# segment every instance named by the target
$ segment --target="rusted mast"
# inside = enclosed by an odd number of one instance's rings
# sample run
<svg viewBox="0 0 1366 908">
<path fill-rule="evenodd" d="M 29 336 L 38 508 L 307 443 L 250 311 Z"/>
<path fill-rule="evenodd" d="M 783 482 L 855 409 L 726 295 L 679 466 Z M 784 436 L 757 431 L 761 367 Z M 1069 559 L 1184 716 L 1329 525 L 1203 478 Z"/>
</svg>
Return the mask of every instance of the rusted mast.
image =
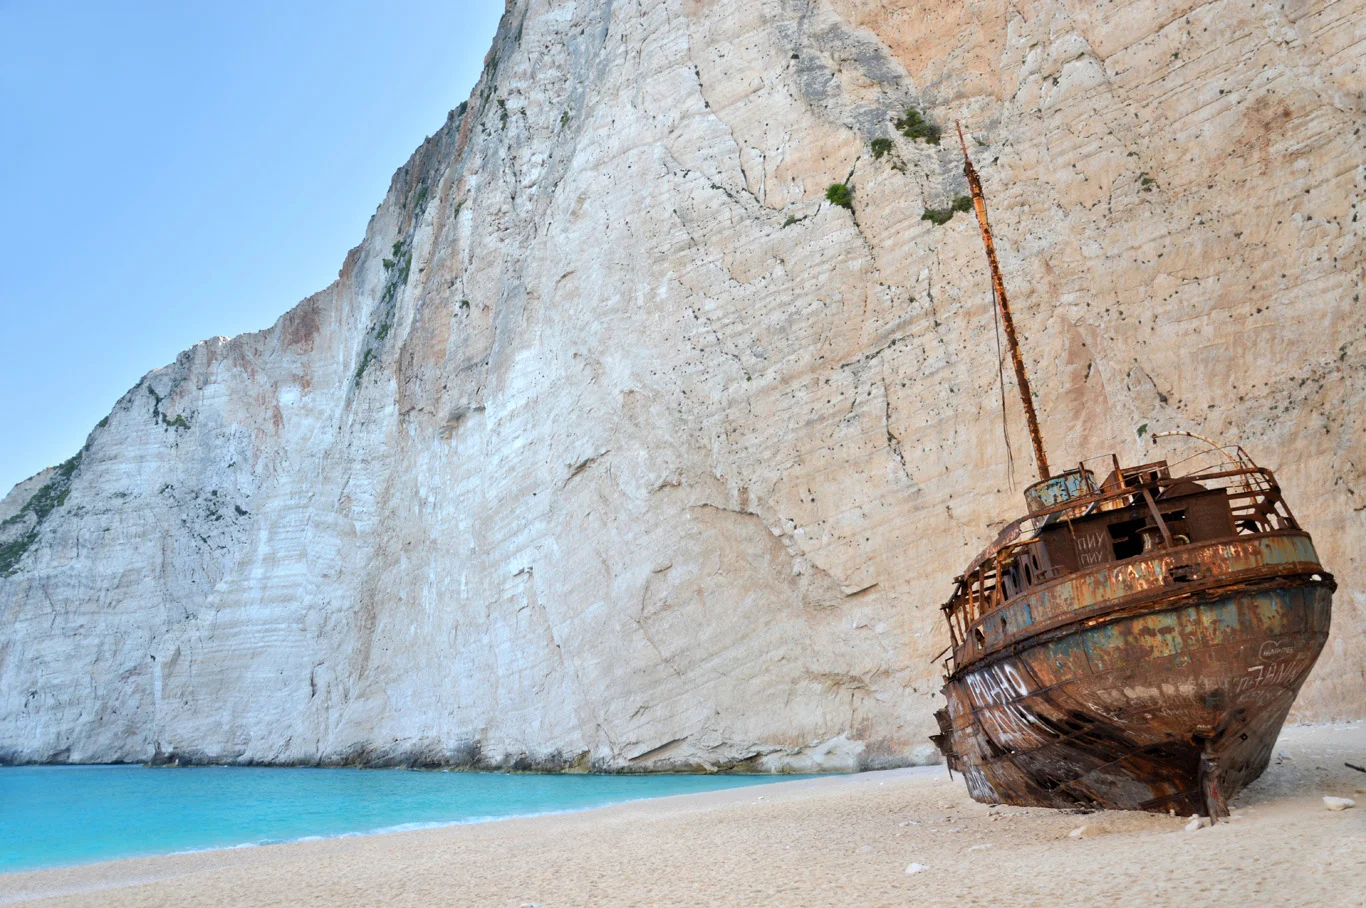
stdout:
<svg viewBox="0 0 1366 908">
<path fill-rule="evenodd" d="M 1045 480 L 1051 478 L 1051 474 L 1012 316 L 989 222 L 981 182 L 969 156 L 961 125 L 956 123 L 965 160 L 964 171 L 969 184 L 991 272 L 993 287 L 1003 321 L 1019 390 L 1023 403 L 1040 479 Z"/>
</svg>

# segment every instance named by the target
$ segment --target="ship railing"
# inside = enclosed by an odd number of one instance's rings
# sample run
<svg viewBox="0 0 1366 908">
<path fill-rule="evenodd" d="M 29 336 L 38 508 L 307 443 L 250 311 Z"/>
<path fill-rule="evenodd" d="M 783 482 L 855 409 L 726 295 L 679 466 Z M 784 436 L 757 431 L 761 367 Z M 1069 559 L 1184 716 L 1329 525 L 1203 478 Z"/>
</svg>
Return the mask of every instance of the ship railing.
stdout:
<svg viewBox="0 0 1366 908">
<path fill-rule="evenodd" d="M 1247 535 L 1300 528 L 1289 508 L 1271 471 L 1256 466 L 1249 468 L 1216 470 L 1183 475 L 1180 480 L 1196 482 L 1208 489 L 1223 489 L 1228 497 L 1236 535 Z"/>
<path fill-rule="evenodd" d="M 1178 467 L 1185 467 L 1184 472 L 1208 472 L 1218 469 L 1237 469 L 1256 470 L 1257 465 L 1241 446 L 1236 444 L 1222 444 L 1200 434 L 1186 431 L 1168 431 L 1156 433 L 1151 436 L 1154 445 L 1173 439 L 1184 439 L 1195 444 L 1195 450 L 1184 458 L 1168 462 L 1174 473 Z"/>
<path fill-rule="evenodd" d="M 1168 531 L 1161 513 L 1162 491 L 1178 483 L 1192 482 L 1208 490 L 1223 489 L 1227 495 L 1235 536 L 1245 536 L 1300 528 L 1282 496 L 1272 471 L 1253 465 L 1243 466 L 1237 462 L 1252 464 L 1239 447 L 1236 459 L 1224 459 L 1208 468 L 1131 485 L 1109 488 L 1026 516 L 1009 525 L 957 580 L 954 593 L 942 608 L 948 619 L 953 651 L 966 642 L 982 618 L 1002 607 L 1009 597 L 1001 578 L 1004 571 L 1012 571 L 1017 592 L 1055 580 L 1065 572 L 1059 567 L 1043 568 L 1033 554 L 1041 530 L 1052 521 L 1078 517 L 1100 510 L 1149 504 L 1152 517 L 1166 545 L 1186 544 Z M 1020 570 L 1023 563 L 1032 568 L 1027 572 Z M 1166 474 L 1154 469 L 1148 475 Z M 1121 477 L 1133 471 L 1119 471 Z"/>
</svg>

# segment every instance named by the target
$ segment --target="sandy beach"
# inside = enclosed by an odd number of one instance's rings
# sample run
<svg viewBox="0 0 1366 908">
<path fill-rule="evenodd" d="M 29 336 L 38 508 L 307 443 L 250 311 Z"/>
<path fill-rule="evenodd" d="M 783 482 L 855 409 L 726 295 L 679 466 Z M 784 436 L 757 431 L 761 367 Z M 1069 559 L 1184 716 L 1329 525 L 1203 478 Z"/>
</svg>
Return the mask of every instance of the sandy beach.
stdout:
<svg viewBox="0 0 1366 908">
<path fill-rule="evenodd" d="M 1184 818 L 1113 812 L 1079 813 L 977 805 L 942 767 L 879 772 L 653 800 L 577 813 L 392 834 L 124 861 L 0 877 L 0 904 L 83 905 L 243 905 L 342 904 L 527 906 L 630 905 L 1229 905 L 1366 906 L 1366 775 L 1343 764 L 1366 765 L 1366 724 L 1287 727 L 1277 748 L 1281 755 L 1259 782 L 1235 800 L 1232 821 L 1191 833 Z M 1323 796 L 1353 797 L 1361 806 L 1336 813 L 1324 807 Z"/>
</svg>

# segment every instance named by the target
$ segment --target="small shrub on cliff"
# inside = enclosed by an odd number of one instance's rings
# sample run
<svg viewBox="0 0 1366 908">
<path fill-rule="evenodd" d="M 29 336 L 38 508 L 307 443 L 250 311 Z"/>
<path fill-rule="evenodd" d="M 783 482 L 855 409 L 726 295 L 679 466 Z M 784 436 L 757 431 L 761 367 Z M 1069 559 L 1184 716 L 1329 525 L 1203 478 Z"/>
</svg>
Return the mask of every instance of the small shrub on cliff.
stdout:
<svg viewBox="0 0 1366 908">
<path fill-rule="evenodd" d="M 359 384 L 373 358 L 373 354 L 371 350 L 366 350 L 357 368 L 355 375 L 355 382 Z"/>
<path fill-rule="evenodd" d="M 875 159 L 880 159 L 893 149 L 893 144 L 891 140 L 886 138 L 878 138 L 871 141 L 871 150 Z"/>
<path fill-rule="evenodd" d="M 940 145 L 941 131 L 940 127 L 926 120 L 920 112 L 914 108 L 908 108 L 904 115 L 894 122 L 895 128 L 905 136 L 913 140 L 923 140 L 932 145 Z"/>
<path fill-rule="evenodd" d="M 973 203 L 971 196 L 956 196 L 948 208 L 927 208 L 922 215 L 922 220 L 927 220 L 937 226 L 943 225 L 952 219 L 955 213 L 972 211 Z"/>
<path fill-rule="evenodd" d="M 849 186 L 843 183 L 834 183 L 827 190 L 826 195 L 826 199 L 833 204 L 848 209 L 852 209 L 852 191 Z"/>
</svg>

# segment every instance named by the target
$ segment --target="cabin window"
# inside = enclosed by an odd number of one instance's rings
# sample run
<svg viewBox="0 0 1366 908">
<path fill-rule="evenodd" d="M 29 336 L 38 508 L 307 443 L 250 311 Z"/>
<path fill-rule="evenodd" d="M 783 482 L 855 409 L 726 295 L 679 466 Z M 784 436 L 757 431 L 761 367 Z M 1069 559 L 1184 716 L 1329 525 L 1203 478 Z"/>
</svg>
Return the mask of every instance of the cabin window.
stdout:
<svg viewBox="0 0 1366 908">
<path fill-rule="evenodd" d="M 1143 531 L 1147 523 L 1147 519 L 1140 518 L 1131 520 L 1121 521 L 1110 524 L 1107 528 L 1111 538 L 1115 560 L 1122 560 L 1139 555 L 1145 550 Z"/>
<path fill-rule="evenodd" d="M 1020 581 L 1020 574 L 1018 566 L 1013 565 L 1003 568 L 1001 574 L 1002 585 L 1007 599 L 1013 598 L 1022 592 L 1022 587 Z"/>
<path fill-rule="evenodd" d="M 984 647 L 985 643 L 985 637 L 980 626 L 973 629 L 973 636 L 976 646 L 980 649 Z"/>
</svg>

